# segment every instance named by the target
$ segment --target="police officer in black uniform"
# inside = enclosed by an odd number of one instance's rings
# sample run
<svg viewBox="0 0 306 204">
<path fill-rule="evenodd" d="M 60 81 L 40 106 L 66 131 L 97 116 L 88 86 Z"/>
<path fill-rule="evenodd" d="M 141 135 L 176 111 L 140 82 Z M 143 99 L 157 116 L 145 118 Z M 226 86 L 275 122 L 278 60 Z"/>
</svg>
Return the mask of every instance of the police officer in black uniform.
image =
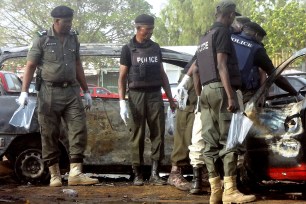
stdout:
<svg viewBox="0 0 306 204">
<path fill-rule="evenodd" d="M 164 141 L 165 123 L 164 106 L 162 98 L 161 88 L 162 86 L 169 100 L 171 109 L 174 110 L 176 105 L 173 100 L 168 79 L 162 64 L 162 58 L 160 46 L 150 39 L 152 35 L 154 27 L 154 18 L 146 14 L 141 14 L 135 18 L 135 25 L 137 32 L 135 36 L 131 39 L 129 43 L 123 46 L 120 61 L 120 69 L 118 83 L 118 87 L 120 102 L 120 114 L 124 122 L 130 126 L 131 132 L 130 144 L 131 152 L 132 166 L 135 176 L 134 185 L 143 185 L 144 183 L 141 168 L 144 162 L 143 154 L 144 152 L 146 122 L 150 130 L 152 167 L 149 183 L 156 185 L 163 185 L 167 182 L 159 177 L 159 164 L 164 156 Z M 126 87 L 128 83 L 128 107 L 125 100 Z M 129 116 L 127 106 L 130 110 L 132 116 Z"/>
<path fill-rule="evenodd" d="M 226 148 L 227 136 L 232 115 L 238 108 L 238 101 L 236 91 L 241 85 L 240 73 L 234 47 L 231 40 L 230 26 L 235 18 L 236 5 L 231 1 L 221 1 L 216 8 L 216 21 L 211 28 L 201 39 L 197 51 L 197 65 L 194 70 L 193 76 L 196 83 L 199 75 L 202 86 L 201 99 L 201 109 L 202 131 L 203 138 L 205 142 L 204 155 L 204 159 L 209 175 L 209 181 L 211 189 L 210 203 L 241 203 L 250 202 L 256 199 L 254 195 L 245 195 L 238 191 L 236 185 L 237 163 L 237 152 L 235 149 L 227 150 Z M 223 190 L 220 176 L 221 174 L 217 164 L 218 160 L 222 160 L 224 172 L 224 193 Z M 195 84 L 196 89 L 199 84 Z"/>
<path fill-rule="evenodd" d="M 259 89 L 260 85 L 260 72 L 259 67 L 269 75 L 270 75 L 276 70 L 271 60 L 267 54 L 263 44 L 261 42 L 266 35 L 266 31 L 258 24 L 254 22 L 249 22 L 244 25 L 240 34 L 232 34 L 232 40 L 234 44 L 238 60 L 239 69 L 241 74 L 243 102 L 246 103 L 255 93 Z M 291 94 L 297 96 L 300 100 L 302 98 L 295 89 L 291 85 L 283 76 L 279 76 L 275 82 L 278 86 Z"/>
</svg>

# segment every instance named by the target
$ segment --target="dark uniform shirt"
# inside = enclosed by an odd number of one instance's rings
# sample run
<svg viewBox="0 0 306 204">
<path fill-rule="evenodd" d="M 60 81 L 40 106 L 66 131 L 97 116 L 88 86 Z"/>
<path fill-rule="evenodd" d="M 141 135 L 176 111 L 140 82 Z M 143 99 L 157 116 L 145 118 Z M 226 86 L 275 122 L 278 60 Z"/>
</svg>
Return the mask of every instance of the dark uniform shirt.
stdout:
<svg viewBox="0 0 306 204">
<path fill-rule="evenodd" d="M 27 57 L 27 60 L 36 63 L 38 63 L 38 67 L 42 70 L 41 74 L 43 81 L 56 82 L 72 82 L 76 81 L 76 60 L 80 58 L 79 51 L 79 43 L 75 34 L 71 33 L 65 37 L 63 44 L 61 42 L 59 38 L 55 36 L 52 26 L 47 32 L 47 34 L 39 37 L 35 38 L 32 45 L 29 50 Z"/>
<path fill-rule="evenodd" d="M 265 49 L 266 48 L 262 47 L 255 53 L 254 60 L 254 65 L 259 67 L 263 69 L 268 75 L 272 74 L 272 73 L 275 68 L 271 60 L 267 54 Z"/>
</svg>

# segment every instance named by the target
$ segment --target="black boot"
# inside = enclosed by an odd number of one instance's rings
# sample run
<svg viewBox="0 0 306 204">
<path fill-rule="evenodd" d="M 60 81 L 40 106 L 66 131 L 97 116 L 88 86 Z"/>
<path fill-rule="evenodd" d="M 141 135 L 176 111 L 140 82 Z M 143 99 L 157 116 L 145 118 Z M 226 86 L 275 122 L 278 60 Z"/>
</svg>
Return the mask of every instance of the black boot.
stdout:
<svg viewBox="0 0 306 204">
<path fill-rule="evenodd" d="M 202 168 L 200 167 L 194 167 L 193 170 L 193 177 L 191 187 L 190 193 L 193 194 L 200 194 L 202 190 L 202 178 L 201 180 Z"/>
<path fill-rule="evenodd" d="M 133 171 L 135 178 L 134 176 L 133 184 L 136 186 L 140 186 L 144 185 L 143 174 L 142 176 L 141 167 L 139 166 L 134 166 L 132 167 Z"/>
<path fill-rule="evenodd" d="M 149 181 L 151 184 L 156 185 L 165 185 L 166 183 L 166 181 L 159 177 L 158 165 L 159 167 L 158 161 L 154 161 L 153 159 L 152 163 L 151 174 Z"/>
</svg>

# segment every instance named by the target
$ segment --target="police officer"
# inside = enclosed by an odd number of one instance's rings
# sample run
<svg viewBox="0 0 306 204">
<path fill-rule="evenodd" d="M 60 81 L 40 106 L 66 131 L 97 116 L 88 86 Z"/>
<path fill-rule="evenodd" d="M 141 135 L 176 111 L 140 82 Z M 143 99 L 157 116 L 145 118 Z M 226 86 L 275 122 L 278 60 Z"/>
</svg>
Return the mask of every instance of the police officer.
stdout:
<svg viewBox="0 0 306 204">
<path fill-rule="evenodd" d="M 254 195 L 245 195 L 238 191 L 236 186 L 237 164 L 237 154 L 236 149 L 226 150 L 226 144 L 228 132 L 232 114 L 238 109 L 238 101 L 236 91 L 241 85 L 240 74 L 234 48 L 231 39 L 230 27 L 235 17 L 236 5 L 231 1 L 220 1 L 216 8 L 216 21 L 211 28 L 201 39 L 197 51 L 197 65 L 193 73 L 194 81 L 198 81 L 198 76 L 202 85 L 201 100 L 201 108 L 202 134 L 205 142 L 204 155 L 204 159 L 209 175 L 209 181 L 211 189 L 210 203 L 240 203 L 250 202 L 256 199 Z M 220 159 L 222 160 L 224 172 L 224 193 L 223 191 L 220 177 L 221 173 L 217 164 Z"/>
<path fill-rule="evenodd" d="M 70 170 L 68 178 L 68 185 L 87 185 L 99 183 L 97 179 L 93 179 L 86 176 L 82 173 L 82 166 L 87 139 L 87 133 L 85 113 L 81 98 L 79 92 L 81 86 L 83 90 L 87 108 L 91 108 L 92 100 L 89 93 L 79 53 L 79 43 L 75 32 L 71 30 L 74 10 L 66 6 L 57 6 L 50 12 L 53 19 L 53 25 L 48 31 L 40 32 L 40 36 L 34 39 L 27 56 L 27 62 L 23 79 L 22 91 L 19 98 L 19 102 L 22 106 L 26 105 L 28 98 L 28 89 L 34 73 L 36 69 L 40 70 L 41 86 L 38 95 L 38 118 L 41 129 L 42 149 L 42 153 L 43 159 L 48 167 L 51 175 L 50 186 L 62 186 L 61 177 L 59 167 L 59 160 L 60 152 L 58 143 L 61 118 L 63 118 L 68 128 L 69 149 L 70 159 Z"/>
<path fill-rule="evenodd" d="M 180 82 L 177 88 L 177 95 L 179 95 L 178 99 L 181 99 L 180 95 L 181 89 L 185 89 L 187 99 L 182 99 L 186 101 L 186 104 L 178 108 L 176 114 L 176 123 L 174 137 L 174 143 L 172 152 L 171 157 L 172 166 L 171 171 L 167 180 L 168 184 L 175 186 L 177 189 L 186 191 L 191 189 L 191 184 L 183 177 L 183 173 L 184 167 L 190 166 L 189 151 L 188 147 L 191 143 L 192 131 L 195 116 L 194 112 L 196 107 L 197 99 L 192 79 L 187 73 L 195 59 L 194 57 L 185 67 L 180 78 Z"/>
<path fill-rule="evenodd" d="M 144 185 L 142 172 L 141 168 L 144 162 L 143 155 L 144 151 L 146 122 L 150 130 L 151 148 L 151 157 L 152 163 L 151 174 L 149 182 L 154 185 L 163 185 L 167 182 L 159 177 L 159 164 L 164 156 L 164 141 L 165 123 L 164 106 L 162 98 L 161 88 L 162 86 L 169 100 L 171 109 L 174 110 L 176 105 L 173 100 L 168 79 L 162 64 L 162 58 L 160 46 L 150 39 L 152 35 L 154 27 L 154 18 L 146 14 L 141 14 L 135 18 L 136 35 L 131 39 L 129 43 L 123 46 L 120 61 L 120 67 L 118 83 L 118 88 L 120 103 L 120 114 L 125 124 L 130 123 L 131 135 L 130 142 L 132 165 L 133 171 L 135 175 L 134 181 L 134 185 Z M 125 100 L 126 88 L 126 84 L 128 84 L 128 106 Z M 131 114 L 129 117 L 127 106 L 130 110 Z"/>
<path fill-rule="evenodd" d="M 266 31 L 258 24 L 254 22 L 249 22 L 244 25 L 242 29 L 242 33 L 232 35 L 232 40 L 234 43 L 235 48 L 238 59 L 242 82 L 242 88 L 243 102 L 246 103 L 254 94 L 259 88 L 261 84 L 261 80 L 259 67 L 270 76 L 275 70 L 275 69 L 271 60 L 267 54 L 265 48 L 261 42 L 266 35 Z M 296 96 L 300 99 L 303 99 L 298 93 L 284 77 L 279 76 L 275 82 L 278 86 L 291 94 Z"/>
</svg>

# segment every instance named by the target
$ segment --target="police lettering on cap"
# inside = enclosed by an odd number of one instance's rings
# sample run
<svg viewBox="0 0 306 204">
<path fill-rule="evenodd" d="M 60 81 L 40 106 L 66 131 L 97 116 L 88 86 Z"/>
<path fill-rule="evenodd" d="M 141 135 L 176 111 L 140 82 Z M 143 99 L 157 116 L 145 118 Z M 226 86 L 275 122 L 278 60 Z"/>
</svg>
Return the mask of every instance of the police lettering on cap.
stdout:
<svg viewBox="0 0 306 204">
<path fill-rule="evenodd" d="M 61 5 L 63 6 L 58 6 L 54 8 L 51 12 L 51 16 L 54 18 L 68 18 L 73 17 L 74 10 L 66 6 Z"/>
<path fill-rule="evenodd" d="M 266 31 L 258 24 L 254 22 L 249 22 L 245 24 L 244 25 L 242 29 L 243 30 L 248 29 L 253 31 L 257 33 L 261 36 L 263 37 L 267 35 Z"/>
<path fill-rule="evenodd" d="M 137 16 L 135 20 L 135 24 L 140 25 L 154 25 L 154 17 L 151 16 L 146 14 L 142 14 L 138 16 Z"/>
<path fill-rule="evenodd" d="M 219 2 L 216 7 L 216 11 L 219 13 L 234 12 L 237 16 L 241 16 L 241 14 L 237 12 L 236 11 L 236 5 L 233 1 L 227 0 L 223 0 Z"/>
</svg>

